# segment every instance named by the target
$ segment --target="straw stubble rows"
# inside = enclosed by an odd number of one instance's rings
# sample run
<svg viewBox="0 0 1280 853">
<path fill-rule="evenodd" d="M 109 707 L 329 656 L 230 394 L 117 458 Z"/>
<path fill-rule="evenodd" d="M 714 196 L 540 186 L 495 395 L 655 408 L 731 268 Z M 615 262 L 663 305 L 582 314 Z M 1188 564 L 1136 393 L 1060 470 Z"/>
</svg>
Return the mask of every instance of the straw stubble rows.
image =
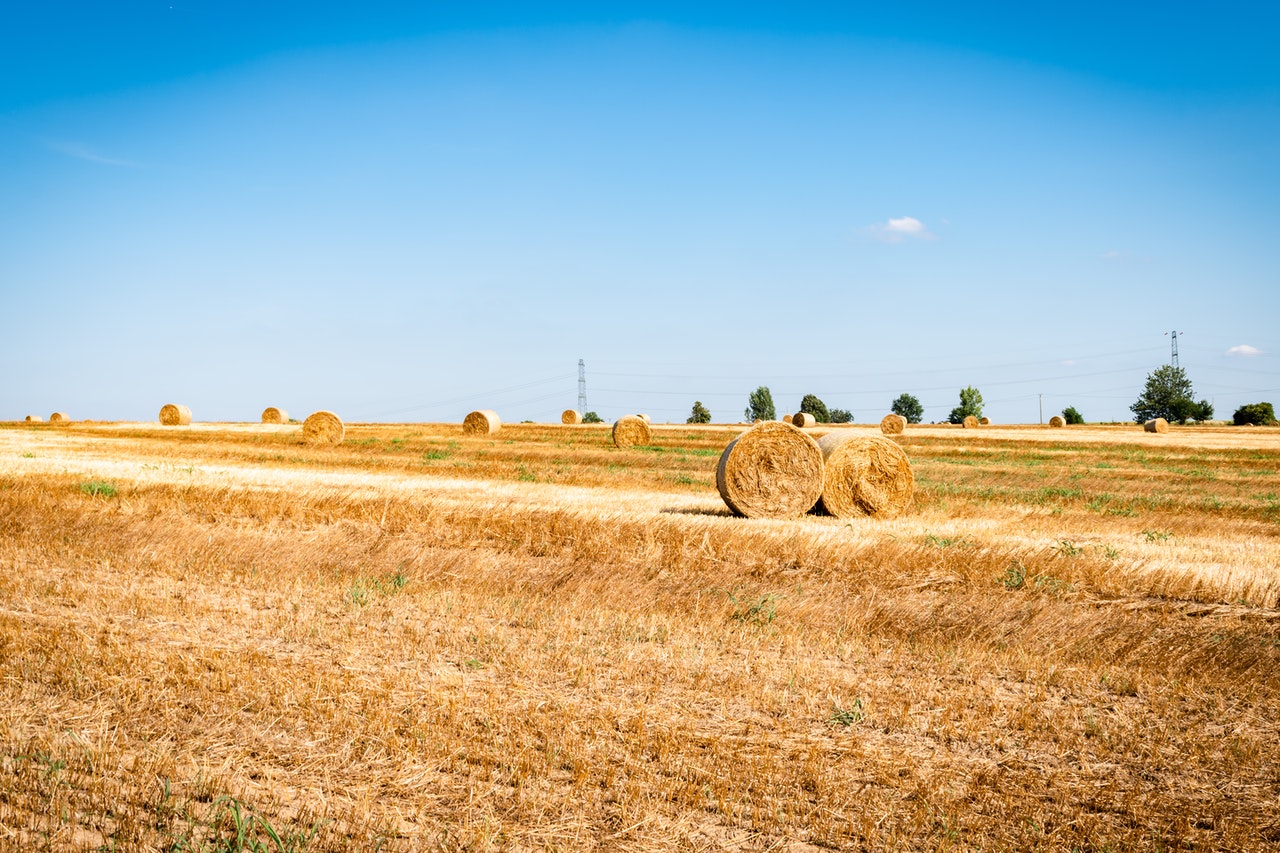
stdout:
<svg viewBox="0 0 1280 853">
<path fill-rule="evenodd" d="M 751 849 L 1272 848 L 1280 843 L 1280 599 L 1280 435 L 1261 430 L 1185 442 L 1177 430 L 1142 445 L 1101 432 L 1053 431 L 1054 442 L 1009 431 L 912 430 L 899 438 L 916 471 L 915 506 L 895 519 L 734 519 L 715 493 L 715 462 L 734 430 L 654 427 L 652 445 L 614 449 L 609 428 L 505 426 L 498 437 L 466 437 L 458 426 L 349 426 L 341 446 L 305 446 L 297 428 L 169 430 L 71 425 L 0 428 L 0 775 L 0 844 L 16 849 L 166 848 L 229 833 L 229 801 L 296 838 L 314 832 L 306 849 Z M 110 481 L 114 497 L 81 487 Z"/>
</svg>

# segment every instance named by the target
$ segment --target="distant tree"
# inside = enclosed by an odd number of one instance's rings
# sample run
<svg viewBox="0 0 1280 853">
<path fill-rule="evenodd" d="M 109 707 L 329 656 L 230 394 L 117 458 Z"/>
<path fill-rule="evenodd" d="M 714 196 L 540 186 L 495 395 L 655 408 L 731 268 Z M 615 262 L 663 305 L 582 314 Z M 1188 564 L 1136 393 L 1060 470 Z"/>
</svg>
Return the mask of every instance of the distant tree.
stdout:
<svg viewBox="0 0 1280 853">
<path fill-rule="evenodd" d="M 814 394 L 806 394 L 802 399 L 799 411 L 812 415 L 818 423 L 829 423 L 831 419 L 829 411 L 824 402 Z"/>
<path fill-rule="evenodd" d="M 850 411 L 837 408 L 833 408 L 829 410 L 830 416 L 830 423 L 842 424 L 845 423 L 852 423 L 854 419 L 853 415 Z"/>
<path fill-rule="evenodd" d="M 691 414 L 685 423 L 692 424 L 703 424 L 711 422 L 711 414 L 703 405 L 700 401 L 695 401 L 691 410 Z"/>
<path fill-rule="evenodd" d="M 891 411 L 903 417 L 911 424 L 922 423 L 924 408 L 916 397 L 908 393 L 903 393 L 891 403 Z"/>
<path fill-rule="evenodd" d="M 756 420 L 775 420 L 777 416 L 773 399 L 768 386 L 761 386 L 749 395 L 749 403 L 744 412 L 745 420 L 750 423 Z"/>
<path fill-rule="evenodd" d="M 976 388 L 969 386 L 959 391 L 960 405 L 952 409 L 947 420 L 951 423 L 959 424 L 964 422 L 965 417 L 971 416 L 981 419 L 983 401 L 980 392 Z"/>
<path fill-rule="evenodd" d="M 1189 420 L 1210 420 L 1213 414 L 1213 406 L 1207 401 L 1195 402 L 1193 386 L 1183 368 L 1164 364 L 1148 375 L 1144 389 L 1135 403 L 1130 406 L 1136 422 L 1141 423 L 1154 418 L 1164 418 L 1169 421 L 1184 424 Z"/>
<path fill-rule="evenodd" d="M 1082 415 L 1073 407 L 1070 406 L 1062 410 L 1062 416 L 1067 424 L 1084 424 L 1085 422 Z"/>
<path fill-rule="evenodd" d="M 584 423 L 604 423 L 603 419 L 595 411 L 588 411 L 584 413 L 583 420 Z"/>
<path fill-rule="evenodd" d="M 1238 408 L 1233 415 L 1233 424 L 1238 425 L 1252 424 L 1257 425 L 1269 425 L 1276 421 L 1273 405 L 1269 401 L 1252 404 L 1245 404 Z"/>
</svg>

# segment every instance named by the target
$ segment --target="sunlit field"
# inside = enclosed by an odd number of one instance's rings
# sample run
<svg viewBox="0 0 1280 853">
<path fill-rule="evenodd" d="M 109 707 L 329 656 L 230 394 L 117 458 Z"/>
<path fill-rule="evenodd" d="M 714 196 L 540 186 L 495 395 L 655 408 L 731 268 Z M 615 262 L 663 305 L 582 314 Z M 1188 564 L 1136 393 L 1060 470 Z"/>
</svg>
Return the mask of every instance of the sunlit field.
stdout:
<svg viewBox="0 0 1280 853">
<path fill-rule="evenodd" d="M 751 521 L 731 516 L 715 490 L 715 462 L 741 426 L 655 426 L 651 446 L 615 450 L 607 426 L 507 425 L 494 437 L 465 437 L 459 424 L 349 425 L 341 446 L 304 446 L 298 425 L 0 425 L 0 850 L 1280 850 L 1280 428 L 1175 427 L 1163 436 L 1134 427 L 912 427 L 899 438 L 918 483 L 914 509 L 898 519 Z"/>
</svg>

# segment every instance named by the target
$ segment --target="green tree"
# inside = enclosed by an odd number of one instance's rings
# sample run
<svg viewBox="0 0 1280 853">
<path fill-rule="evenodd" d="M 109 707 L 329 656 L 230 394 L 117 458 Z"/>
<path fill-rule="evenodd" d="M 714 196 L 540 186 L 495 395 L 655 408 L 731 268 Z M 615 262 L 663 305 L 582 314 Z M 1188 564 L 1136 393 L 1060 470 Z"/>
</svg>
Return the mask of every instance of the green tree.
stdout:
<svg viewBox="0 0 1280 853">
<path fill-rule="evenodd" d="M 891 403 L 891 411 L 903 417 L 911 424 L 918 424 L 922 422 L 924 411 L 923 406 L 916 397 L 908 393 L 903 393 Z"/>
<path fill-rule="evenodd" d="M 1084 424 L 1085 422 L 1082 415 L 1073 407 L 1069 406 L 1062 410 L 1062 416 L 1067 424 Z"/>
<path fill-rule="evenodd" d="M 695 401 L 691 410 L 691 414 L 685 423 L 692 424 L 705 424 L 711 422 L 711 414 L 703 405 L 700 401 Z"/>
<path fill-rule="evenodd" d="M 963 423 L 965 417 L 970 416 L 981 419 L 983 402 L 981 394 L 976 388 L 969 386 L 959 391 L 960 405 L 952 409 L 948 418 L 949 422 L 955 424 Z"/>
<path fill-rule="evenodd" d="M 814 394 L 806 394 L 802 399 L 799 411 L 812 415 L 818 423 L 829 423 L 831 420 L 830 413 L 824 402 Z"/>
<path fill-rule="evenodd" d="M 588 411 L 584 413 L 583 420 L 584 423 L 604 423 L 603 419 L 595 411 Z"/>
<path fill-rule="evenodd" d="M 1245 404 L 1238 408 L 1233 415 L 1233 424 L 1238 425 L 1252 424 L 1257 425 L 1271 425 L 1276 419 L 1272 402 L 1262 402 L 1253 404 Z"/>
<path fill-rule="evenodd" d="M 1213 406 L 1207 400 L 1195 401 L 1193 387 L 1183 368 L 1164 364 L 1148 375 L 1144 389 L 1135 403 L 1129 406 L 1138 424 L 1154 418 L 1164 418 L 1169 421 L 1184 424 L 1189 420 L 1205 421 L 1213 417 Z"/>
<path fill-rule="evenodd" d="M 775 420 L 777 416 L 773 399 L 768 386 L 761 386 L 749 395 L 749 403 L 744 412 L 746 422 L 752 422 L 756 420 Z"/>
<path fill-rule="evenodd" d="M 833 408 L 829 410 L 830 416 L 830 423 L 837 424 L 852 423 L 854 419 L 853 415 L 850 411 L 837 408 Z"/>
</svg>

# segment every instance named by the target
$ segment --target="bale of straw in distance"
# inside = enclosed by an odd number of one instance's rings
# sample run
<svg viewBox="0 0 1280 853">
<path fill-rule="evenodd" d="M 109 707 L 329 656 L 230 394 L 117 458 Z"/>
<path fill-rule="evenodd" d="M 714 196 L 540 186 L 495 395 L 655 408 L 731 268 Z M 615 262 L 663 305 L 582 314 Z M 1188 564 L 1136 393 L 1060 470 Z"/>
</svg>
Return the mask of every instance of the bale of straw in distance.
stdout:
<svg viewBox="0 0 1280 853">
<path fill-rule="evenodd" d="M 728 507 L 735 514 L 752 518 L 791 518 L 801 516 L 813 507 L 822 495 L 824 476 L 822 452 L 812 437 L 793 425 L 775 421 L 766 421 L 750 428 L 729 443 L 720 457 L 716 477 L 718 491 Z"/>
<path fill-rule="evenodd" d="M 887 435 L 897 435 L 903 433 L 907 425 L 907 421 L 905 417 L 895 413 L 890 413 L 883 417 L 880 423 L 881 432 Z"/>
<path fill-rule="evenodd" d="M 637 413 L 637 417 L 641 418 L 646 424 L 651 424 L 651 419 L 649 415 L 641 413 Z"/>
<path fill-rule="evenodd" d="M 335 413 L 325 410 L 321 410 L 313 413 L 305 419 L 302 429 L 302 436 L 305 443 L 312 444 L 338 444 L 342 442 L 345 434 L 345 427 L 343 421 Z"/>
<path fill-rule="evenodd" d="M 573 425 L 582 423 L 582 414 L 576 410 L 571 409 L 562 411 L 561 421 L 563 425 Z"/>
<path fill-rule="evenodd" d="M 612 440 L 615 446 L 622 448 L 627 448 L 638 445 L 648 445 L 651 441 L 651 434 L 650 425 L 638 415 L 628 415 L 621 418 L 614 423 L 612 430 Z"/>
<path fill-rule="evenodd" d="M 782 419 L 782 423 L 792 424 L 794 419 L 794 414 L 785 414 Z"/>
<path fill-rule="evenodd" d="M 991 422 L 989 417 L 984 416 L 979 419 L 979 424 L 985 426 L 990 424 Z"/>
<path fill-rule="evenodd" d="M 967 429 L 976 428 L 981 424 L 978 418 L 972 415 L 968 415 L 963 420 L 963 427 Z"/>
<path fill-rule="evenodd" d="M 67 414 L 60 412 L 53 412 L 49 418 L 49 423 L 69 423 L 70 419 Z"/>
<path fill-rule="evenodd" d="M 29 423 L 43 422 L 44 420 L 41 416 L 35 415 L 26 415 L 25 421 Z"/>
<path fill-rule="evenodd" d="M 261 422 L 265 424 L 284 424 L 288 423 L 288 414 L 284 409 L 275 407 L 267 407 L 262 413 Z"/>
<path fill-rule="evenodd" d="M 1148 420 L 1144 424 L 1144 431 L 1154 433 L 1167 433 L 1169 430 L 1169 425 L 1166 419 L 1160 417 Z"/>
<path fill-rule="evenodd" d="M 501 420 L 494 410 L 478 410 L 469 413 L 463 420 L 463 433 L 470 435 L 490 435 L 495 434 L 501 429 Z"/>
<path fill-rule="evenodd" d="M 161 409 L 159 413 L 159 422 L 163 425 L 169 426 L 180 425 L 190 425 L 192 416 L 190 409 L 184 405 L 176 404 L 166 404 Z"/>
<path fill-rule="evenodd" d="M 817 422 L 816 417 L 808 413 L 802 412 L 793 414 L 791 422 L 793 425 L 802 428 L 806 428 L 814 426 Z"/>
<path fill-rule="evenodd" d="M 1060 428 L 1065 426 L 1065 419 L 1058 415 L 1053 415 L 1049 421 L 1049 426 L 1055 428 Z"/>
<path fill-rule="evenodd" d="M 914 489 L 914 476 L 907 455 L 898 444 L 882 436 L 871 436 L 834 432 L 823 436 L 818 442 L 825 464 L 825 476 L 820 506 L 827 514 L 841 518 L 867 515 L 885 517 L 899 515 L 911 506 Z"/>
</svg>

